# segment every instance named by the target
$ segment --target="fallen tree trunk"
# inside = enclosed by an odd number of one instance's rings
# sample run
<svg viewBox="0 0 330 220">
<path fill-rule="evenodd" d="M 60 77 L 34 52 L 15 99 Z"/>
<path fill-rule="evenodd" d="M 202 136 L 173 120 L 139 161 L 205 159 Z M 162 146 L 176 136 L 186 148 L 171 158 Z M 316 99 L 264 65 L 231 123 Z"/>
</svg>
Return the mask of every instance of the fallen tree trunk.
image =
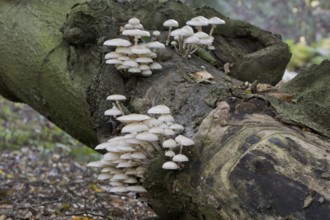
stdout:
<svg viewBox="0 0 330 220">
<path fill-rule="evenodd" d="M 224 74 L 219 67 L 230 63 L 230 73 L 238 79 L 263 82 L 274 84 L 279 81 L 290 56 L 288 48 L 277 36 L 244 22 L 232 20 L 209 8 L 194 10 L 185 5 L 172 1 L 161 3 L 146 1 L 131 3 L 118 3 L 114 1 L 93 1 L 87 4 L 73 1 L 58 1 L 50 7 L 45 2 L 35 1 L 15 4 L 7 2 L 0 3 L 1 21 L 0 26 L 4 33 L 0 38 L 0 94 L 12 100 L 26 102 L 73 136 L 91 147 L 111 136 L 112 126 L 103 115 L 104 111 L 111 107 L 105 100 L 108 95 L 116 93 L 124 94 L 128 99 L 126 106 L 130 111 L 142 113 L 155 104 L 165 104 L 170 107 L 177 122 L 185 126 L 185 135 L 194 138 L 197 146 L 186 152 L 193 161 L 180 172 L 167 172 L 160 170 L 164 159 L 158 155 L 150 166 L 144 185 L 150 193 L 150 204 L 162 219 L 263 219 L 267 217 L 324 218 L 329 211 L 329 185 L 327 169 L 329 165 L 328 142 L 311 133 L 306 133 L 295 127 L 289 127 L 275 120 L 277 112 L 269 106 L 266 96 L 247 96 L 239 81 Z M 164 69 L 147 78 L 135 76 L 125 79 L 111 66 L 105 65 L 102 57 L 108 50 L 102 46 L 104 41 L 118 36 L 120 27 L 132 16 L 139 17 L 146 29 L 166 31 L 162 25 L 165 20 L 174 18 L 181 24 L 195 15 L 216 16 L 226 19 L 226 24 L 215 31 L 215 51 L 212 55 L 212 65 L 201 55 L 186 59 L 176 54 L 174 50 L 166 49 L 158 56 Z M 201 70 L 202 65 L 215 77 L 212 83 L 196 81 L 191 74 Z"/>
</svg>

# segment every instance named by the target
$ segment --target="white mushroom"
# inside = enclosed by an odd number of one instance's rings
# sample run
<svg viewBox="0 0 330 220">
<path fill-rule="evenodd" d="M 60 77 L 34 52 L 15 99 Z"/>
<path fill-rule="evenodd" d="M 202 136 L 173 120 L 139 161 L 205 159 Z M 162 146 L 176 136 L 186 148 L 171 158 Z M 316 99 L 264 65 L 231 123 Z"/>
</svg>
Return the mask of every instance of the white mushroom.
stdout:
<svg viewBox="0 0 330 220">
<path fill-rule="evenodd" d="M 114 94 L 109 96 L 108 96 L 106 100 L 115 101 L 119 101 L 126 100 L 126 97 L 123 95 L 118 94 Z"/>
<path fill-rule="evenodd" d="M 192 26 L 196 27 L 196 28 L 198 31 L 199 32 L 203 31 L 202 30 L 202 26 L 206 26 L 208 25 L 207 18 L 206 20 L 198 18 L 199 17 L 196 17 L 186 22 L 186 24 Z"/>
<path fill-rule="evenodd" d="M 156 106 L 155 106 L 151 108 L 147 111 L 149 115 L 150 114 L 169 114 L 171 113 L 169 107 L 168 107 L 164 105 L 158 105 Z"/>
<path fill-rule="evenodd" d="M 136 25 L 140 24 L 140 20 L 138 18 L 134 17 L 130 19 L 129 18 L 128 23 L 132 25 Z"/>
<path fill-rule="evenodd" d="M 178 27 L 179 25 L 177 21 L 173 19 L 170 19 L 166 21 L 162 24 L 164 25 L 162 26 L 169 27 L 169 30 L 167 38 L 165 45 L 167 46 L 169 44 L 170 38 L 170 34 L 173 26 L 174 27 Z"/>
<path fill-rule="evenodd" d="M 149 69 L 156 70 L 162 69 L 162 67 L 159 63 L 155 62 L 153 63 L 149 66 L 151 68 Z"/>
<path fill-rule="evenodd" d="M 178 162 L 185 162 L 189 161 L 188 157 L 182 154 L 179 154 L 175 155 L 172 159 L 173 161 Z"/>
<path fill-rule="evenodd" d="M 115 46 L 126 47 L 131 46 L 131 42 L 127 40 L 119 38 L 114 39 L 108 40 L 103 43 L 103 45 L 110 46 Z"/>
<path fill-rule="evenodd" d="M 146 115 L 140 114 L 128 114 L 130 115 L 121 116 L 116 119 L 124 123 L 133 122 L 143 121 L 149 119 L 150 117 Z"/>
<path fill-rule="evenodd" d="M 217 17 L 213 17 L 208 20 L 208 24 L 211 24 L 211 30 L 210 30 L 209 34 L 211 37 L 216 26 L 221 24 L 225 24 L 225 21 Z"/>
<path fill-rule="evenodd" d="M 121 129 L 121 133 L 136 133 L 148 130 L 149 129 L 148 126 L 142 123 L 132 123 L 127 125 L 126 125 Z"/>
<path fill-rule="evenodd" d="M 175 152 L 171 150 L 169 150 L 165 152 L 165 156 L 170 157 L 171 157 L 171 158 L 175 156 Z"/>
<path fill-rule="evenodd" d="M 128 186 L 127 189 L 132 192 L 147 192 L 147 191 L 144 187 L 136 185 L 137 186 Z"/>
<path fill-rule="evenodd" d="M 176 163 L 172 161 L 167 161 L 169 162 L 165 162 L 162 166 L 162 169 L 173 170 L 175 170 L 179 168 L 177 164 Z"/>
<path fill-rule="evenodd" d="M 165 141 L 162 143 L 162 146 L 165 148 L 174 148 L 178 146 L 178 144 L 175 140 L 171 139 L 169 139 Z"/>
</svg>

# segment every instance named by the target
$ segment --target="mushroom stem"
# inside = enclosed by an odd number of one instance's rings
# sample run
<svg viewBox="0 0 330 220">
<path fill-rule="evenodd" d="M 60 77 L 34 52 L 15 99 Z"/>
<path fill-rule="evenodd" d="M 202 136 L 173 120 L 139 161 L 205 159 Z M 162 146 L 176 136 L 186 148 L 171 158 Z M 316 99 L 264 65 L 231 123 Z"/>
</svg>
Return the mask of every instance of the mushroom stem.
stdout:
<svg viewBox="0 0 330 220">
<path fill-rule="evenodd" d="M 184 145 L 180 145 L 180 149 L 179 154 L 182 154 L 183 146 Z"/>
<path fill-rule="evenodd" d="M 138 38 L 139 40 L 138 36 L 135 36 L 134 39 L 134 45 L 136 46 L 138 43 Z"/>
<path fill-rule="evenodd" d="M 122 114 L 123 115 L 125 115 L 125 113 L 121 107 L 121 103 L 117 100 L 116 99 L 115 104 L 116 106 Z"/>
<path fill-rule="evenodd" d="M 202 26 L 195 26 L 198 32 L 202 32 Z"/>
<path fill-rule="evenodd" d="M 196 47 L 196 48 L 192 50 L 189 54 L 190 55 L 197 51 L 199 48 L 200 47 Z"/>
<path fill-rule="evenodd" d="M 172 25 L 171 27 L 170 25 L 168 35 L 167 34 L 167 39 L 165 44 L 167 47 L 170 41 L 170 34 L 172 29 Z"/>
<path fill-rule="evenodd" d="M 210 36 L 212 36 L 214 30 L 216 26 L 216 25 L 213 24 L 209 33 Z"/>
</svg>

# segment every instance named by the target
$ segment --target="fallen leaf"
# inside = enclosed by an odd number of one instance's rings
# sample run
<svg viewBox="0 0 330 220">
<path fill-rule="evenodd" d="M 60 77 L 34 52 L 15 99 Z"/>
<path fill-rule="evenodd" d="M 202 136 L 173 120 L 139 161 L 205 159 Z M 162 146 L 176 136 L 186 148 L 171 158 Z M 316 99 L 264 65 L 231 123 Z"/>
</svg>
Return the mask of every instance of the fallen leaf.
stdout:
<svg viewBox="0 0 330 220">
<path fill-rule="evenodd" d="M 277 99 L 284 101 L 291 102 L 293 98 L 293 95 L 286 93 L 279 93 L 275 92 L 277 93 L 273 92 L 275 93 L 271 93 L 267 94 Z"/>
<path fill-rule="evenodd" d="M 225 63 L 223 67 L 224 68 L 224 72 L 227 74 L 230 73 L 230 68 L 234 65 L 230 63 Z"/>
<path fill-rule="evenodd" d="M 269 84 L 265 84 L 259 83 L 260 84 L 257 84 L 256 88 L 258 93 L 259 92 L 264 92 L 269 91 L 273 89 L 273 86 Z"/>
<path fill-rule="evenodd" d="M 199 71 L 201 72 L 197 72 L 192 75 L 194 75 L 196 79 L 203 80 L 212 80 L 214 79 L 213 74 L 212 76 L 209 72 L 205 71 Z"/>
</svg>

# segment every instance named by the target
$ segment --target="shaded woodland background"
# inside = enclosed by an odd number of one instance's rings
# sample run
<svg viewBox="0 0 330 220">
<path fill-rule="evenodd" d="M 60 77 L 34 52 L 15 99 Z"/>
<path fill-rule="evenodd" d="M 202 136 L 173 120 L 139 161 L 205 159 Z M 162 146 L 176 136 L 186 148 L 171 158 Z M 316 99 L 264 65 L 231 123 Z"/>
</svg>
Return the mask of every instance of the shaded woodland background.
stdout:
<svg viewBox="0 0 330 220">
<path fill-rule="evenodd" d="M 88 162 L 100 156 L 81 144 L 62 131 L 27 105 L 9 102 L 0 97 L 0 147 L 1 151 L 0 164 L 0 220 L 2 215 L 7 215 L 6 210 L 13 206 L 10 202 L 10 198 L 16 198 L 14 192 L 8 192 L 9 183 L 13 184 L 22 181 L 40 183 L 41 180 L 47 180 L 44 176 L 43 172 L 50 172 L 56 166 L 62 166 L 74 161 L 83 165 L 74 165 L 72 169 L 83 170 L 77 176 L 82 176 L 85 171 L 82 167 Z M 206 0 L 187 0 L 186 2 L 195 7 L 206 5 L 215 8 L 233 19 L 241 19 L 267 30 L 280 35 L 290 45 L 293 55 L 291 62 L 288 67 L 292 70 L 298 71 L 311 63 L 319 63 L 324 59 L 330 58 L 330 1 L 326 0 L 317 1 L 313 0 L 273 0 L 269 1 L 247 0 L 218 1 Z M 48 211 L 50 216 L 55 213 L 59 213 L 64 217 L 68 211 L 68 217 L 86 212 L 86 204 L 65 201 L 68 206 L 61 204 L 65 200 L 57 202 L 53 210 Z M 36 161 L 41 163 L 34 166 L 44 166 L 44 171 L 35 174 L 38 179 L 30 179 L 29 175 L 33 176 L 34 169 L 27 169 L 23 176 L 17 176 L 21 168 L 17 168 L 16 172 L 8 172 L 12 166 L 20 166 L 17 158 L 29 161 Z M 107 190 L 99 185 L 94 185 L 92 180 L 96 180 L 96 176 L 87 172 L 91 181 L 86 185 L 82 186 L 93 192 L 101 192 Z M 110 210 L 119 212 L 116 219 L 128 218 L 124 211 L 130 208 L 124 206 L 117 210 L 117 205 L 109 204 Z M 37 196 L 42 184 L 31 188 L 31 184 L 22 184 L 30 190 L 31 194 Z M 149 211 L 140 211 L 136 218 L 143 216 L 152 216 Z M 47 157 L 48 161 L 41 160 L 37 157 L 31 157 L 30 151 L 43 158 Z M 57 171 L 58 181 L 64 181 L 61 172 L 60 167 Z M 28 216 L 32 209 L 23 209 L 22 216 Z M 51 155 L 59 155 L 66 158 L 61 165 L 58 158 Z M 139 206 L 138 210 L 148 210 L 143 206 Z M 134 212 L 129 218 L 134 219 Z M 47 184 L 51 184 L 52 180 L 48 180 Z M 22 195 L 17 194 L 17 200 Z M 4 164 L 6 161 L 12 164 Z M 58 192 L 60 196 L 64 192 Z M 71 178 L 68 176 L 66 182 Z M 31 202 L 26 199 L 26 203 Z M 88 201 L 93 198 L 87 198 Z"/>
</svg>

